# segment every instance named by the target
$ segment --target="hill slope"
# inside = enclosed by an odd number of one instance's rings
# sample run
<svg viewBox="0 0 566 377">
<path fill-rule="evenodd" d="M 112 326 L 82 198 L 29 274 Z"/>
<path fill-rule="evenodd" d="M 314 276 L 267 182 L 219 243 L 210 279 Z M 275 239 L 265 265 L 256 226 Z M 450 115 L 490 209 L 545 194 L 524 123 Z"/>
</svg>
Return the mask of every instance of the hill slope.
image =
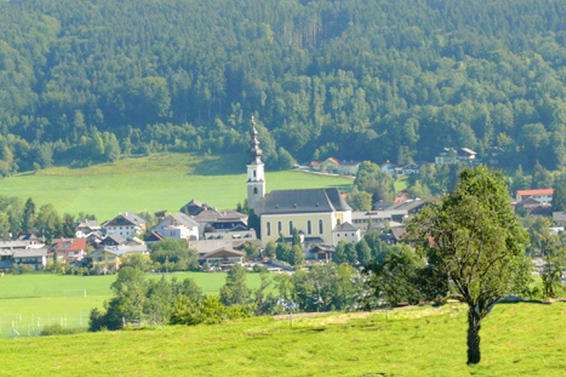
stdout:
<svg viewBox="0 0 566 377">
<path fill-rule="evenodd" d="M 334 155 L 342 159 L 386 161 L 432 160 L 443 147 L 469 147 L 485 158 L 493 145 L 503 148 L 502 166 L 532 168 L 537 160 L 548 169 L 566 164 L 565 122 L 566 118 L 566 32 L 566 2 L 559 0 L 378 0 L 310 1 L 198 0 L 20 0 L 0 3 L 0 156 L 0 176 L 49 164 L 53 161 L 112 161 L 119 154 L 169 150 L 221 153 L 242 151 L 251 114 L 257 114 L 263 146 L 269 159 L 277 162 L 287 149 L 298 160 L 325 158 Z"/>
<path fill-rule="evenodd" d="M 294 320 L 293 329 L 287 320 L 275 321 L 269 316 L 211 326 L 183 327 L 168 327 L 144 330 L 60 336 L 45 338 L 0 340 L 0 352 L 4 358 L 3 371 L 13 375 L 75 376 L 79 375 L 204 376 L 259 376 L 272 375 L 295 376 L 317 375 L 332 376 L 461 376 L 479 375 L 500 376 L 562 376 L 566 366 L 563 356 L 566 342 L 562 327 L 566 314 L 564 302 L 550 305 L 522 304 L 497 305 L 482 327 L 482 341 L 483 361 L 476 367 L 465 366 L 465 310 L 463 306 L 445 306 L 440 309 L 422 308 L 384 313 L 333 314 Z"/>
<path fill-rule="evenodd" d="M 73 169 L 62 167 L 44 169 L 35 174 L 17 175 L 3 179 L 0 188 L 0 195 L 17 196 L 23 198 L 32 197 L 38 205 L 49 203 L 53 204 L 60 214 L 67 213 L 76 214 L 80 212 L 95 214 L 99 220 L 109 219 L 118 213 L 127 211 L 136 212 L 146 210 L 152 212 L 163 210 L 176 211 L 193 198 L 221 209 L 235 208 L 238 203 L 243 203 L 246 197 L 245 162 L 237 156 L 203 157 L 187 154 L 160 154 L 140 158 L 120 160 L 114 164 L 98 165 L 87 168 Z M 327 187 L 349 188 L 352 182 L 352 178 L 340 177 L 329 177 L 309 174 L 298 171 L 279 172 L 267 173 L 267 190 L 278 189 Z"/>
</svg>

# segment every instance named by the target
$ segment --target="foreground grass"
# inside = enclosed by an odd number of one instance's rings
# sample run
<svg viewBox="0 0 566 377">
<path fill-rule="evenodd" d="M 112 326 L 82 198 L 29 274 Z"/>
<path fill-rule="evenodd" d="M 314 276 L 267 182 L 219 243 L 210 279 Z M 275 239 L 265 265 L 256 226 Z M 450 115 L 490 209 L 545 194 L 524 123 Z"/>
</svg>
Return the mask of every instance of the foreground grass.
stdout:
<svg viewBox="0 0 566 377">
<path fill-rule="evenodd" d="M 72 169 L 65 167 L 58 167 L 42 170 L 34 174 L 22 174 L 3 179 L 0 188 L 0 195 L 20 197 L 24 200 L 31 196 L 39 207 L 50 202 L 61 214 L 66 212 L 76 214 L 80 212 L 95 214 L 100 221 L 111 218 L 120 212 L 158 211 L 163 210 L 176 211 L 193 198 L 222 209 L 234 208 L 238 202 L 243 202 L 246 196 L 246 187 L 245 162 L 241 156 L 205 157 L 188 154 L 157 154 L 145 157 L 124 159 L 114 164 L 103 164 L 81 169 Z M 267 173 L 267 190 L 278 189 L 291 189 L 325 187 L 336 187 L 348 189 L 352 183 L 352 178 L 320 176 L 297 171 Z"/>
<path fill-rule="evenodd" d="M 566 306 L 563 302 L 550 305 L 524 304 L 497 305 L 481 329 L 483 358 L 479 366 L 465 366 L 465 336 L 466 324 L 465 307 L 461 305 L 446 306 L 439 309 L 423 308 L 386 313 L 331 314 L 320 317 L 295 319 L 293 329 L 287 320 L 277 321 L 268 316 L 208 326 L 187 327 L 181 326 L 142 330 L 36 338 L 0 340 L 0 351 L 4 360 L 0 375 L 112 376 L 119 375 L 162 376 L 258 376 L 273 375 L 296 376 L 322 375 L 327 376 L 516 376 L 564 376 L 565 364 L 566 335 L 562 326 L 566 317 Z"/>
<path fill-rule="evenodd" d="M 111 297 L 110 285 L 116 280 L 116 275 L 100 276 L 73 276 L 49 274 L 29 274 L 25 275 L 7 275 L 0 277 L 0 337 L 7 337 L 15 334 L 14 330 L 23 335 L 38 333 L 46 325 L 59 324 L 67 328 L 86 328 L 88 324 L 88 318 L 92 308 L 103 308 L 103 303 Z M 175 278 L 179 281 L 189 278 L 193 279 L 203 290 L 207 294 L 217 294 L 220 288 L 225 283 L 226 273 L 212 273 L 184 272 L 164 275 L 168 280 Z M 248 274 L 248 284 L 250 288 L 257 289 L 260 285 L 260 274 Z M 147 274 L 148 279 L 160 279 L 162 274 Z"/>
</svg>

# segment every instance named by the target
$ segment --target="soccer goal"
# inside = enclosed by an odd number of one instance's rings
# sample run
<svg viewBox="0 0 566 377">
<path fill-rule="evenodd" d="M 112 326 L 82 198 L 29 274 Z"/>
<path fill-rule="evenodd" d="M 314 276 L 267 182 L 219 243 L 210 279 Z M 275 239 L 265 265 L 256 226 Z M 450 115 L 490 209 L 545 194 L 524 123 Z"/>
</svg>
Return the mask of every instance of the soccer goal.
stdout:
<svg viewBox="0 0 566 377">
<path fill-rule="evenodd" d="M 63 295 L 65 298 L 78 297 L 87 297 L 87 293 L 86 289 L 67 289 L 63 291 Z"/>
</svg>

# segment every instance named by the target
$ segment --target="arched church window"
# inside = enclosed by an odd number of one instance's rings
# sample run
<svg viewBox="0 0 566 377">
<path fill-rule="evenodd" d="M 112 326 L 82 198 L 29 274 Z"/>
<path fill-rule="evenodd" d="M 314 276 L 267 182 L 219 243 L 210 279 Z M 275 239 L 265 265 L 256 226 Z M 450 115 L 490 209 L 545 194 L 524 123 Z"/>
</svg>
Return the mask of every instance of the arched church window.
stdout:
<svg viewBox="0 0 566 377">
<path fill-rule="evenodd" d="M 258 194 L 258 188 L 256 187 L 254 187 L 253 192 L 254 194 Z"/>
<path fill-rule="evenodd" d="M 307 220 L 307 234 L 310 235 L 312 234 L 312 225 L 311 220 Z"/>
<path fill-rule="evenodd" d="M 319 233 L 322 234 L 323 234 L 324 230 L 323 221 L 321 218 L 319 221 Z"/>
<path fill-rule="evenodd" d="M 269 221 L 267 222 L 266 223 L 266 230 L 267 236 L 271 236 L 271 225 Z"/>
</svg>

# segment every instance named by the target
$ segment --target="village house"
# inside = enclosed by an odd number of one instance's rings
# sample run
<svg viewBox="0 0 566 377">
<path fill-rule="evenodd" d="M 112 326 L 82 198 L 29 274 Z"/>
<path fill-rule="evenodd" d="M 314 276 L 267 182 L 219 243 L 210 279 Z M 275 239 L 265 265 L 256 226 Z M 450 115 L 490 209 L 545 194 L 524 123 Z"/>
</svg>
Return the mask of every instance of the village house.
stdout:
<svg viewBox="0 0 566 377">
<path fill-rule="evenodd" d="M 152 229 L 152 232 L 158 233 L 165 238 L 170 238 L 178 240 L 185 239 L 199 240 L 199 224 L 189 216 L 179 211 L 178 213 L 167 215 Z"/>
<path fill-rule="evenodd" d="M 335 246 L 331 245 L 327 245 L 319 244 L 321 245 L 316 245 L 311 248 L 308 252 L 310 258 L 308 259 L 314 259 L 320 261 L 331 261 L 336 248 Z"/>
<path fill-rule="evenodd" d="M 144 232 L 146 228 L 146 221 L 140 217 L 135 214 L 130 212 L 121 213 L 113 219 L 103 224 L 102 229 L 104 233 L 108 235 L 113 234 L 118 234 L 123 237 L 127 239 L 131 238 Z"/>
<path fill-rule="evenodd" d="M 234 264 L 242 264 L 245 256 L 245 252 L 236 250 L 229 247 L 222 247 L 222 248 L 212 251 L 203 255 L 201 260 L 205 262 L 210 265 L 214 265 L 219 264 L 225 266 L 230 266 Z"/>
<path fill-rule="evenodd" d="M 546 189 L 542 189 L 522 190 L 518 190 L 516 194 L 516 199 L 517 203 L 518 203 L 527 199 L 533 199 L 542 204 L 551 204 L 554 191 L 551 187 Z"/>
<path fill-rule="evenodd" d="M 361 230 L 355 226 L 347 222 L 338 225 L 333 229 L 332 234 L 333 238 L 332 245 L 337 245 L 341 241 L 351 242 L 358 243 L 362 238 L 361 234 Z"/>
<path fill-rule="evenodd" d="M 14 250 L 12 255 L 13 263 L 17 266 L 27 266 L 33 270 L 38 271 L 44 270 L 47 264 L 48 250 L 47 248 L 32 248 L 30 249 L 18 249 Z"/>
<path fill-rule="evenodd" d="M 125 258 L 132 255 L 144 255 L 149 254 L 149 250 L 146 244 L 138 244 L 136 245 L 103 246 L 102 246 L 95 250 L 91 255 L 93 267 L 102 269 L 105 271 L 117 271 L 123 263 Z"/>
<path fill-rule="evenodd" d="M 458 152 L 453 148 L 444 148 L 442 152 L 435 158 L 435 163 L 441 165 L 451 165 L 472 166 L 480 162 L 476 159 L 477 153 L 469 148 L 461 148 Z"/>
<path fill-rule="evenodd" d="M 386 243 L 390 245 L 399 243 L 403 241 L 405 236 L 407 232 L 406 227 L 402 225 L 398 225 L 390 228 L 388 232 L 381 237 L 382 240 Z"/>
<path fill-rule="evenodd" d="M 380 170 L 391 174 L 396 174 L 396 170 L 397 166 L 388 161 L 386 161 L 386 162 L 380 165 Z"/>
<path fill-rule="evenodd" d="M 69 263 L 79 261 L 87 256 L 87 240 L 84 238 L 74 238 L 70 239 L 57 239 L 53 240 L 51 246 L 49 250 L 49 256 L 57 255 L 57 261 L 61 263 Z"/>
<path fill-rule="evenodd" d="M 419 174 L 420 170 L 420 165 L 414 162 L 403 166 L 401 171 L 402 175 L 406 175 Z"/>
<path fill-rule="evenodd" d="M 356 175 L 360 164 L 360 162 L 356 161 L 341 161 L 333 157 L 331 157 L 321 162 L 317 161 L 311 161 L 310 168 L 314 171 L 325 173 L 344 175 Z"/>
<path fill-rule="evenodd" d="M 179 210 L 181 212 L 190 216 L 199 226 L 199 233 L 202 234 L 206 231 L 229 231 L 238 227 L 243 227 L 247 228 L 248 219 L 248 215 L 234 210 L 219 210 L 206 204 L 203 204 L 193 199 Z"/>
<path fill-rule="evenodd" d="M 45 248 L 45 243 L 35 237 L 27 237 L 26 239 L 22 239 L 5 241 L 0 241 L 0 269 L 9 269 L 12 265 L 21 263 L 30 267 L 35 270 L 41 270 L 45 268 L 47 261 L 47 248 Z"/>
<path fill-rule="evenodd" d="M 76 228 L 75 237 L 80 238 L 88 238 L 88 236 L 96 232 L 100 232 L 101 231 L 101 227 L 97 221 L 95 220 L 83 220 L 78 223 Z"/>
</svg>

